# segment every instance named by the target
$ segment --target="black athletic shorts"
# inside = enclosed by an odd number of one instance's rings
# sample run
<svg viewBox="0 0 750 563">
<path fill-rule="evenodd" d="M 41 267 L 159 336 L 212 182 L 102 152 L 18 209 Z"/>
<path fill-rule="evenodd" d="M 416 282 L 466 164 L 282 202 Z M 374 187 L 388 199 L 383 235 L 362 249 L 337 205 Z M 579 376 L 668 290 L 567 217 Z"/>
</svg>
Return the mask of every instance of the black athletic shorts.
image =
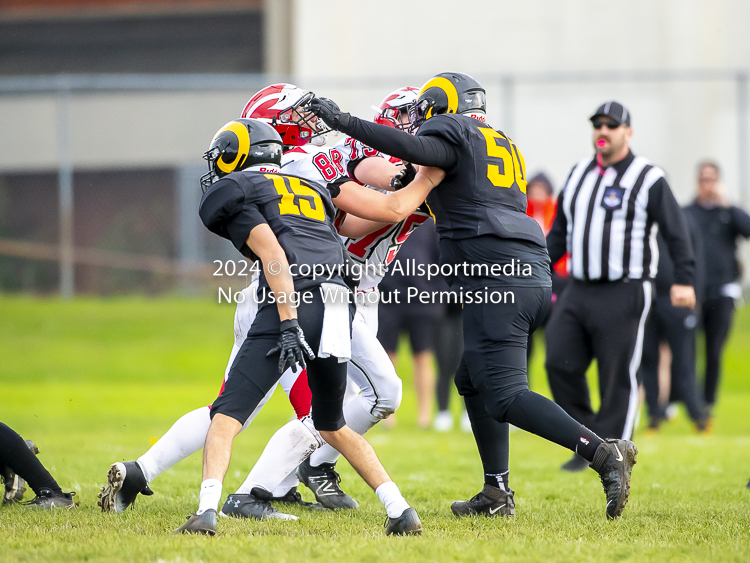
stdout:
<svg viewBox="0 0 750 563">
<path fill-rule="evenodd" d="M 442 314 L 443 306 L 430 304 L 415 304 L 401 303 L 385 304 L 381 303 L 379 307 L 378 338 L 385 350 L 392 353 L 396 353 L 400 331 L 405 331 L 408 335 L 413 353 L 419 353 L 429 350 L 434 350 L 435 327 Z"/>
<path fill-rule="evenodd" d="M 243 424 L 272 387 L 277 383 L 281 375 L 278 370 L 279 356 L 266 357 L 267 352 L 277 344 L 280 333 L 280 321 L 276 304 L 262 304 L 260 309 L 231 367 L 224 388 L 212 405 L 211 416 L 220 413 L 234 419 Z M 331 357 L 323 359 L 306 360 L 308 382 L 312 395 L 312 406 L 311 415 L 316 428 L 320 431 L 334 431 L 344 427 L 343 402 L 346 385 L 347 364 L 338 362 L 337 358 Z M 318 352 L 324 315 L 324 305 L 318 287 L 308 290 L 313 295 L 310 303 L 301 302 L 297 310 L 298 321 L 308 343 L 314 352 Z"/>
</svg>

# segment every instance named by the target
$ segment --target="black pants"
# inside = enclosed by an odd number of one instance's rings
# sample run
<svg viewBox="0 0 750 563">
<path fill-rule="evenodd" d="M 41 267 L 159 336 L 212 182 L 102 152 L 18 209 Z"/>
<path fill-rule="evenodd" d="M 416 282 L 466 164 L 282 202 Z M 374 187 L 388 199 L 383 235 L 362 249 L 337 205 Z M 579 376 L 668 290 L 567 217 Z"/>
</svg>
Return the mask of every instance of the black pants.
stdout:
<svg viewBox="0 0 750 563">
<path fill-rule="evenodd" d="M 272 387 L 277 383 L 281 375 L 278 370 L 279 356 L 266 357 L 267 352 L 278 343 L 280 322 L 276 304 L 262 305 L 235 359 L 222 392 L 212 405 L 211 417 L 218 413 L 231 417 L 243 424 Z M 316 428 L 323 431 L 334 431 L 344 427 L 343 402 L 346 385 L 347 364 L 338 362 L 337 358 L 306 360 L 308 381 L 312 395 L 311 415 Z M 310 303 L 301 302 L 297 310 L 298 321 L 308 343 L 317 355 L 320 342 L 325 307 L 318 288 L 311 290 L 312 298 Z"/>
<path fill-rule="evenodd" d="M 25 480 L 38 496 L 43 488 L 49 489 L 58 494 L 62 493 L 59 485 L 34 454 L 30 450 L 21 436 L 6 424 L 0 422 L 0 474 L 5 474 L 7 467 Z"/>
<path fill-rule="evenodd" d="M 665 341 L 669 343 L 672 354 L 670 398 L 684 403 L 691 418 L 695 421 L 704 419 L 702 400 L 699 395 L 696 382 L 696 342 L 695 333 L 697 322 L 696 312 L 692 309 L 672 307 L 669 295 L 660 293 L 655 299 L 646 325 L 641 367 L 641 373 L 646 395 L 646 400 L 650 416 L 660 418 L 665 416 L 664 405 L 660 405 L 658 400 L 659 394 L 659 343 Z"/>
<path fill-rule="evenodd" d="M 702 303 L 702 322 L 705 333 L 706 357 L 704 392 L 705 403 L 710 406 L 716 402 L 716 395 L 721 373 L 721 363 L 723 350 L 731 327 L 734 311 L 734 298 L 722 296 L 717 298 L 707 300 Z"/>
<path fill-rule="evenodd" d="M 458 314 L 450 313 L 437 322 L 436 333 L 435 353 L 438 366 L 438 379 L 436 387 L 437 402 L 439 411 L 448 410 L 451 389 L 455 374 L 463 352 L 463 334 L 460 308 Z"/>
<path fill-rule="evenodd" d="M 650 281 L 624 281 L 595 284 L 574 281 L 567 286 L 545 330 L 547 350 L 546 366 L 550 387 L 556 402 L 572 417 L 604 438 L 631 439 L 638 406 L 638 376 L 645 323 L 651 303 L 652 286 Z M 593 358 L 597 359 L 601 404 L 598 414 L 592 410 L 586 372 Z"/>
<path fill-rule="evenodd" d="M 490 416 L 503 423 L 508 405 L 519 392 L 528 390 L 526 351 L 528 337 L 543 321 L 550 307 L 551 288 L 533 288 L 517 287 L 502 289 L 512 290 L 516 303 L 465 305 L 463 311 L 464 351 L 456 376 L 456 386 L 461 396 L 480 395 Z"/>
</svg>

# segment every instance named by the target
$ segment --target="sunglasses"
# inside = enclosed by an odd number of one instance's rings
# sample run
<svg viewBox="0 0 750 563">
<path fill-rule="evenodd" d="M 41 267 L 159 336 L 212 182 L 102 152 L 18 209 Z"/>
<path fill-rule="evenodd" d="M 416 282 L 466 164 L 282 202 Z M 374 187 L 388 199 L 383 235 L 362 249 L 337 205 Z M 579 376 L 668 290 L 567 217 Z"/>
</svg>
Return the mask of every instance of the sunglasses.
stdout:
<svg viewBox="0 0 750 563">
<path fill-rule="evenodd" d="M 594 120 L 592 123 L 594 129 L 598 130 L 604 127 L 609 128 L 607 129 L 613 130 L 618 128 L 622 125 L 620 124 L 607 121 Z"/>
</svg>

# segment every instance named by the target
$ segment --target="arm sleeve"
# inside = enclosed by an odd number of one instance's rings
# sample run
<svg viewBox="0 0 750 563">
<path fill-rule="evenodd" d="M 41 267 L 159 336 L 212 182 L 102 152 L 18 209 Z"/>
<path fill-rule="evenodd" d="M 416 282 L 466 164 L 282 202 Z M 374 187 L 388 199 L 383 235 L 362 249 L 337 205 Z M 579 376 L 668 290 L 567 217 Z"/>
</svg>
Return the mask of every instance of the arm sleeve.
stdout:
<svg viewBox="0 0 750 563">
<path fill-rule="evenodd" d="M 730 211 L 734 228 L 739 235 L 746 238 L 750 237 L 750 216 L 743 209 L 733 206 L 730 207 Z"/>
<path fill-rule="evenodd" d="M 342 131 L 376 150 L 411 163 L 445 169 L 450 169 L 455 165 L 458 159 L 457 147 L 446 139 L 431 135 L 424 135 L 414 136 L 394 128 L 361 120 L 351 115 L 347 128 L 341 128 Z"/>
<path fill-rule="evenodd" d="M 650 189 L 648 195 L 647 212 L 658 224 L 665 241 L 674 265 L 675 283 L 682 285 L 694 285 L 695 261 L 686 220 L 666 180 L 662 177 L 658 179 Z"/>
<path fill-rule="evenodd" d="M 245 243 L 250 231 L 258 225 L 267 222 L 256 204 L 246 202 L 244 193 L 235 181 L 224 178 L 213 185 L 203 198 L 200 205 L 199 214 L 204 225 L 212 232 L 228 240 L 245 256 L 252 259 L 257 259 Z"/>
<path fill-rule="evenodd" d="M 564 192 L 561 192 L 557 200 L 556 213 L 552 226 L 547 236 L 547 245 L 552 265 L 556 264 L 565 255 L 567 248 L 567 220 L 563 208 L 563 202 Z"/>
</svg>

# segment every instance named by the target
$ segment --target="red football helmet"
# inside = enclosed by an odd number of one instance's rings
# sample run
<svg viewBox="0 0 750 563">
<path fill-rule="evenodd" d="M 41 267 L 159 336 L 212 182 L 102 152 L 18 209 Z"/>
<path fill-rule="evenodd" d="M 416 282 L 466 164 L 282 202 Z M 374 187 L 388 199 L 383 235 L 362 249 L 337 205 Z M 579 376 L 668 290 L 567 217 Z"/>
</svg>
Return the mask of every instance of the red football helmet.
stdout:
<svg viewBox="0 0 750 563">
<path fill-rule="evenodd" d="M 408 128 L 410 124 L 402 125 L 400 112 L 408 112 L 409 106 L 416 102 L 419 94 L 419 88 L 413 87 L 403 87 L 391 93 L 381 102 L 374 119 L 376 123 L 403 130 Z"/>
<path fill-rule="evenodd" d="M 312 141 L 316 145 L 325 143 L 323 135 L 330 130 L 310 112 L 305 112 L 300 109 L 307 104 L 314 98 L 314 93 L 306 91 L 292 84 L 278 83 L 266 87 L 255 94 L 247 103 L 240 117 L 256 119 L 269 123 L 281 136 L 283 144 L 287 147 L 304 145 Z"/>
</svg>

